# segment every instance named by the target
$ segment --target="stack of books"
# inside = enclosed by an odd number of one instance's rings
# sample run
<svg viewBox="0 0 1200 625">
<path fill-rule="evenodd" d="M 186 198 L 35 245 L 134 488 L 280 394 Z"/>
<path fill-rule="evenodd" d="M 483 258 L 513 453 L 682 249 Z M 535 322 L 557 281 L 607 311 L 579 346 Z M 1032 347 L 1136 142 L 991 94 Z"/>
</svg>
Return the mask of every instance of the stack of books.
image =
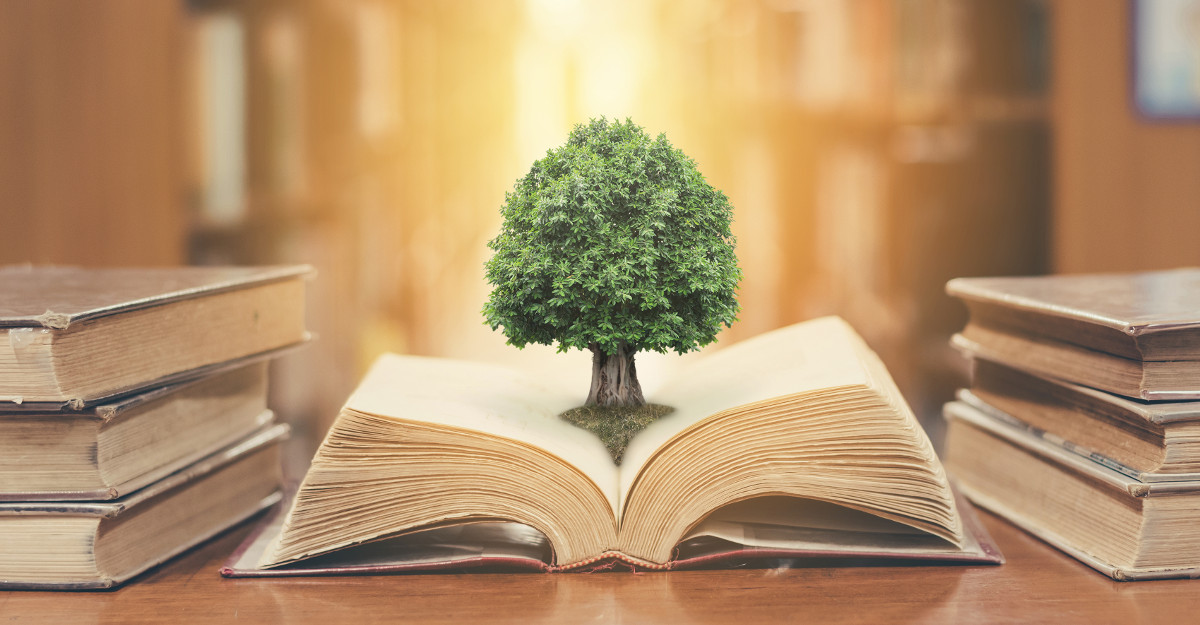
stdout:
<svg viewBox="0 0 1200 625">
<path fill-rule="evenodd" d="M 243 520 L 279 500 L 281 477 L 278 443 L 288 431 L 267 407 L 267 361 L 273 356 L 305 341 L 304 292 L 308 267 L 131 269 L 39 268 L 26 266 L 0 268 L 0 588 L 99 588 L 115 586 Z"/>
<path fill-rule="evenodd" d="M 1131 274 L 955 279 L 946 290 L 966 303 L 971 321 L 951 342 L 973 361 L 972 384 L 944 408 L 948 423 L 945 459 L 961 490 L 973 500 L 1117 580 L 1200 576 L 1200 268 Z"/>
</svg>

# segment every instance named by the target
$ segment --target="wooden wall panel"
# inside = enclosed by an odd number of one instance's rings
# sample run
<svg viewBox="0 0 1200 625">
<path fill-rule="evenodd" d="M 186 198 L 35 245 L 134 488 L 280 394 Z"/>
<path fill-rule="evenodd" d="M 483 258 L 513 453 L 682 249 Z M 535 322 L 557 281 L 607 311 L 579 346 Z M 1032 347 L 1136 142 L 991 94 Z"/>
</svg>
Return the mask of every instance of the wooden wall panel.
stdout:
<svg viewBox="0 0 1200 625">
<path fill-rule="evenodd" d="M 1200 247 L 1196 241 L 1200 228 L 1200 122 L 1159 122 L 1138 118 L 1131 98 L 1131 58 L 1130 7 L 1127 1 L 1105 0 L 1097 2 L 1058 1 L 1054 6 L 1053 139 L 1054 208 L 1053 263 L 1056 271 L 1069 272 L 1151 269 L 1200 264 Z"/>
<path fill-rule="evenodd" d="M 186 216 L 181 181 L 181 111 L 183 2 L 144 0 L 93 2 L 83 0 L 0 1 L 0 263 L 26 262 L 95 265 L 165 265 L 184 261 Z"/>
</svg>

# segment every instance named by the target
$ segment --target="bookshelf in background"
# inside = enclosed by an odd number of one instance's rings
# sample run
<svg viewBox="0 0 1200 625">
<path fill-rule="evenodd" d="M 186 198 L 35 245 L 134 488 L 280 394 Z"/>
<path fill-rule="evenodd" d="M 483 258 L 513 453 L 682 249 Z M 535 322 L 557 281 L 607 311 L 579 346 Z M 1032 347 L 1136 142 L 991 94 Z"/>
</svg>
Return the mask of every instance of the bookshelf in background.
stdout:
<svg viewBox="0 0 1200 625">
<path fill-rule="evenodd" d="M 182 3 L 0 2 L 0 228 L 0 265 L 15 263 L 66 264 L 89 266 L 165 266 L 181 263 L 186 255 L 186 223 L 183 217 L 181 187 L 181 100 L 177 70 L 184 61 L 181 44 L 186 17 Z"/>
<path fill-rule="evenodd" d="M 321 338 L 278 401 L 313 419 L 321 432 L 374 354 L 390 351 L 496 360 L 508 349 L 482 325 L 477 311 L 486 296 L 481 267 L 504 193 L 532 159 L 562 140 L 573 123 L 597 116 L 632 117 L 653 133 L 665 132 L 732 201 L 743 269 L 741 321 L 724 336 L 733 341 L 806 318 L 837 312 L 850 320 L 896 372 L 897 380 L 927 425 L 956 383 L 943 338 L 962 323 L 961 315 L 940 291 L 952 275 L 1038 273 L 1047 270 L 1048 154 L 1046 100 L 1049 9 L 1039 0 L 857 0 L 784 3 L 763 1 L 522 3 L 320 2 L 196 0 L 190 6 L 198 24 L 213 15 L 234 14 L 243 28 L 245 97 L 244 212 L 230 223 L 195 213 L 189 251 L 196 262 L 312 262 L 320 274 L 311 292 L 312 325 Z"/>
<path fill-rule="evenodd" d="M 1082 4 L 1062 1 L 1055 5 L 1054 33 L 1053 138 L 1055 148 L 1052 164 L 1054 184 L 1053 263 L 1055 270 L 1072 273 L 1163 269 L 1200 265 L 1200 251 L 1194 243 L 1194 233 L 1200 230 L 1200 175 L 1200 124 L 1194 119 L 1153 119 L 1138 113 L 1133 92 L 1137 79 L 1133 71 L 1135 56 L 1133 15 L 1140 4 L 1155 5 L 1169 12 L 1183 3 L 1114 2 Z"/>
</svg>

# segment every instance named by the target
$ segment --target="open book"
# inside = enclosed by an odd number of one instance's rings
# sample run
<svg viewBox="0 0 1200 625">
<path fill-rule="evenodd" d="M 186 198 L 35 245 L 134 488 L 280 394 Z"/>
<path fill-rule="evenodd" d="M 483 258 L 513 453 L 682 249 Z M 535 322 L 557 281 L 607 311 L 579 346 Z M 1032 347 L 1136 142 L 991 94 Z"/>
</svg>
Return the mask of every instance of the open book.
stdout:
<svg viewBox="0 0 1200 625">
<path fill-rule="evenodd" d="M 332 553 L 353 548 L 373 570 L 404 570 L 405 562 L 435 568 L 455 558 L 532 562 L 537 569 L 570 570 L 615 560 L 648 569 L 677 568 L 684 560 L 719 557 L 723 553 L 821 553 L 1001 562 L 989 539 L 964 518 L 933 448 L 881 362 L 845 322 L 828 317 L 768 333 L 698 359 L 650 399 L 676 409 L 635 436 L 617 467 L 597 437 L 556 417 L 579 403 L 580 398 L 499 367 L 420 357 L 382 356 L 348 401 L 321 446 L 286 516 L 234 559 L 225 575 L 283 574 L 309 560 L 320 573 L 338 571 L 348 563 L 329 564 Z M 422 547 L 444 547 L 457 541 L 476 542 L 440 560 Z M 389 550 L 402 555 L 380 569 L 379 553 Z M 373 556 L 358 546 L 383 540 Z"/>
</svg>

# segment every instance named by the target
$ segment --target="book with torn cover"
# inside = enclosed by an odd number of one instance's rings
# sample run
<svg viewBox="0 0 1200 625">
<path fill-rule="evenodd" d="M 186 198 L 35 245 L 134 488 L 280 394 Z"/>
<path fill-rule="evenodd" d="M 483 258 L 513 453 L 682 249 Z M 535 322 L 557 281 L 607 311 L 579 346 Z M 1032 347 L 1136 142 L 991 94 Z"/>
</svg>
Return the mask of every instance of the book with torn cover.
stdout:
<svg viewBox="0 0 1200 625">
<path fill-rule="evenodd" d="M 140 490 L 108 502 L 0 502 L 0 588 L 41 589 L 80 589 L 113 587 L 190 548 L 279 501 L 281 481 L 279 443 L 289 431 L 286 425 L 269 425 L 242 440 Z"/>
<path fill-rule="evenodd" d="M 963 300 L 970 311 L 970 322 L 954 340 L 955 345 L 994 360 L 1053 377 L 1132 398 L 1175 401 L 1200 399 L 1200 268 L 1121 274 L 1061 275 L 1026 277 L 960 278 L 949 281 L 946 292 Z"/>
<path fill-rule="evenodd" d="M 490 565 L 553 571 L 586 570 L 620 565 L 649 571 L 760 558 L 855 556 L 950 562 L 999 563 L 1003 558 L 954 493 L 932 446 L 881 362 L 851 328 L 838 318 L 824 318 L 784 328 L 706 355 L 676 375 L 652 399 L 675 410 L 633 438 L 618 467 L 597 437 L 558 418 L 579 399 L 505 368 L 449 360 L 388 355 L 379 359 L 339 414 L 287 510 L 241 550 L 223 572 L 230 577 L 419 570 Z"/>
<path fill-rule="evenodd" d="M 78 411 L 143 389 L 201 376 L 233 360 L 304 342 L 308 336 L 304 327 L 305 278 L 312 272 L 308 266 L 246 267 L 183 267 L 156 269 L 88 269 L 72 267 L 9 266 L 0 269 L 0 408 L 36 402 L 52 409 L 65 406 Z"/>
</svg>

